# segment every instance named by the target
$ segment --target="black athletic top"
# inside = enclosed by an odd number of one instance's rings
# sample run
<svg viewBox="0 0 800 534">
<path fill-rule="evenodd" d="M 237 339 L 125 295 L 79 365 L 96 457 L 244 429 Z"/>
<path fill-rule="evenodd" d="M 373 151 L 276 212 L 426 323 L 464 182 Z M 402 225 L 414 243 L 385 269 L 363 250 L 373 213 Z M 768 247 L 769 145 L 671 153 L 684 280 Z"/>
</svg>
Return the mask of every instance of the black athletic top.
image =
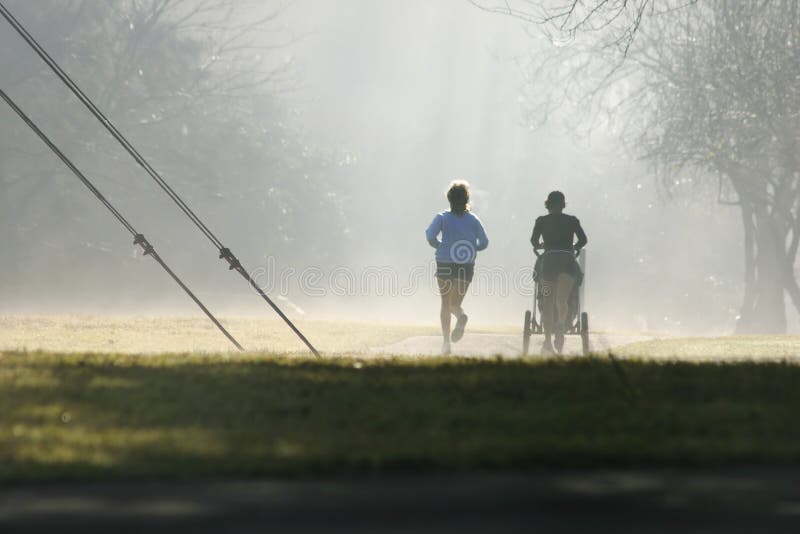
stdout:
<svg viewBox="0 0 800 534">
<path fill-rule="evenodd" d="M 582 276 L 573 252 L 584 247 L 588 241 L 579 221 L 576 217 L 562 213 L 551 213 L 537 218 L 534 227 L 531 242 L 534 247 L 538 245 L 541 237 L 543 241 L 545 253 L 537 263 L 537 272 L 545 280 L 553 280 L 560 272 L 578 277 Z M 573 239 L 577 236 L 577 242 Z"/>
<path fill-rule="evenodd" d="M 542 237 L 545 251 L 558 250 L 573 251 L 584 247 L 587 243 L 587 237 L 580 224 L 578 218 L 562 213 L 551 213 L 547 215 L 538 217 L 535 223 L 531 239 L 531 243 L 536 247 Z M 577 236 L 577 242 L 574 242 L 574 236 Z"/>
</svg>

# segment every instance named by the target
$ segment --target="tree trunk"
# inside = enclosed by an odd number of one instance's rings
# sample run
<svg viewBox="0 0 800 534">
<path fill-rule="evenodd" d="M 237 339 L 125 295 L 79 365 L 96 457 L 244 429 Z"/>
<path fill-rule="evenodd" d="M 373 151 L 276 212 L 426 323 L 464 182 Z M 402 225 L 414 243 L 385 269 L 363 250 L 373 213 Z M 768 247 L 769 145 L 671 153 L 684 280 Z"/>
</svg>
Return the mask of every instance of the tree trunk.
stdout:
<svg viewBox="0 0 800 534">
<path fill-rule="evenodd" d="M 785 302 L 785 265 L 786 260 L 785 241 L 778 233 L 770 215 L 762 208 L 742 205 L 743 219 L 745 226 L 746 255 L 745 282 L 745 297 L 735 331 L 738 334 L 786 334 L 787 324 Z"/>
</svg>

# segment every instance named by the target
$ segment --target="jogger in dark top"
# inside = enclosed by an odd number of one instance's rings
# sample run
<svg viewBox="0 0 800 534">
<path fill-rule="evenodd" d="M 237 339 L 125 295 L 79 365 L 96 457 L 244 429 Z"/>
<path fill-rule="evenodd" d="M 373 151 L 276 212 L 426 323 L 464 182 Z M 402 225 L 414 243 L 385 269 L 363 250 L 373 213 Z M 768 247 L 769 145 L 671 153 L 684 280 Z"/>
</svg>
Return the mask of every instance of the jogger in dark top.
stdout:
<svg viewBox="0 0 800 534">
<path fill-rule="evenodd" d="M 567 326 L 569 297 L 581 274 L 576 258 L 587 243 L 587 237 L 577 218 L 562 212 L 566 205 L 564 194 L 559 191 L 554 191 L 549 194 L 545 203 L 548 215 L 537 217 L 530 242 L 535 249 L 545 249 L 540 262 L 538 276 L 542 291 L 543 303 L 542 319 L 545 336 L 542 353 L 553 353 L 552 335 L 555 334 L 555 348 L 559 353 L 563 350 L 564 336 Z"/>
</svg>

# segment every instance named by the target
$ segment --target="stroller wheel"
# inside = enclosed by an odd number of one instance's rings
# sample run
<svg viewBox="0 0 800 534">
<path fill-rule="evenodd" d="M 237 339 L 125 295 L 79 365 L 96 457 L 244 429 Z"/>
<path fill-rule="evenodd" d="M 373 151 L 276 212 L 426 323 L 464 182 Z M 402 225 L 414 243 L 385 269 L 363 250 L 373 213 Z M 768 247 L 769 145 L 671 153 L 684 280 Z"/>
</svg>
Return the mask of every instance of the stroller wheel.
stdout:
<svg viewBox="0 0 800 534">
<path fill-rule="evenodd" d="M 582 343 L 582 349 L 584 355 L 588 354 L 590 350 L 589 343 L 589 331 L 588 312 L 582 312 L 580 318 L 580 332 Z"/>
<path fill-rule="evenodd" d="M 527 356 L 529 348 L 531 333 L 531 317 L 532 315 L 530 310 L 526 310 L 524 317 L 523 339 L 522 354 L 523 356 Z"/>
</svg>

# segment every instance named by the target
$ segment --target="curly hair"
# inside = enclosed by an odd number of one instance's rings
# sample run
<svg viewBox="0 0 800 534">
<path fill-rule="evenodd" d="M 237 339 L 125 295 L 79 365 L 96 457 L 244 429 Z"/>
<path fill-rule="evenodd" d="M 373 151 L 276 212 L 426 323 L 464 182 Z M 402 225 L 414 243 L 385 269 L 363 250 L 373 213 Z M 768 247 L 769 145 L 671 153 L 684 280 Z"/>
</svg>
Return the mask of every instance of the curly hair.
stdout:
<svg viewBox="0 0 800 534">
<path fill-rule="evenodd" d="M 454 213 L 461 214 L 470 210 L 470 187 L 467 181 L 455 180 L 450 185 L 446 196 L 450 206 L 450 210 Z"/>
</svg>

